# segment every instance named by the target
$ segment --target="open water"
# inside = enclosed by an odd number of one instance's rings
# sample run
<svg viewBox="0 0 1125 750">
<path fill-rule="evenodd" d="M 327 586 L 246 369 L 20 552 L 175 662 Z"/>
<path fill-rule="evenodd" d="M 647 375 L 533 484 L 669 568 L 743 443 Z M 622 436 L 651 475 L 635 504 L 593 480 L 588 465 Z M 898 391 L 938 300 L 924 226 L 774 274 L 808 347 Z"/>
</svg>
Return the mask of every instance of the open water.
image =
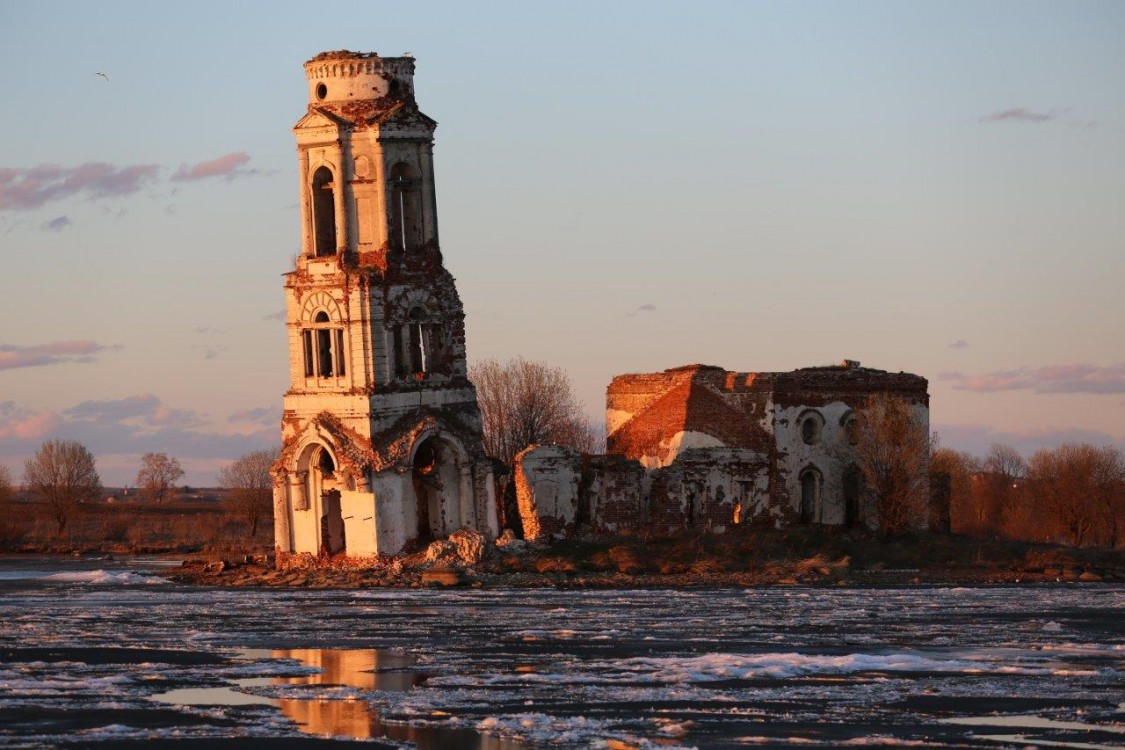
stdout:
<svg viewBox="0 0 1125 750">
<path fill-rule="evenodd" d="M 174 585 L 153 574 L 159 561 L 0 557 L 0 746 L 114 748 L 158 744 L 171 747 L 343 747 L 362 740 L 373 746 L 502 750 L 539 747 L 684 748 L 851 746 L 1122 748 L 1125 741 L 1125 585 L 1081 584 L 979 587 L 804 588 L 586 591 L 524 590 L 301 590 L 204 588 Z"/>
</svg>

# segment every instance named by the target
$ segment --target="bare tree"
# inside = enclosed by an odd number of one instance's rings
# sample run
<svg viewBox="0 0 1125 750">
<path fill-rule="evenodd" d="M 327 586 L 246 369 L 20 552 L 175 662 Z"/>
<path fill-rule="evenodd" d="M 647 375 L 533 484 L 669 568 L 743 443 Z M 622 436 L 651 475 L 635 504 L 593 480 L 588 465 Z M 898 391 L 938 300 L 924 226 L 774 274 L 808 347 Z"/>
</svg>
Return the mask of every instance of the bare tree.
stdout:
<svg viewBox="0 0 1125 750">
<path fill-rule="evenodd" d="M 22 514 L 17 514 L 13 508 L 7 507 L 15 495 L 10 472 L 6 465 L 0 464 L 0 550 L 14 548 L 24 535 Z"/>
<path fill-rule="evenodd" d="M 6 465 L 0 464 L 0 505 L 9 502 L 14 496 L 14 490 L 10 472 Z"/>
<path fill-rule="evenodd" d="M 510 466 L 516 454 L 531 444 L 569 445 L 587 453 L 597 450 L 595 432 L 572 388 L 569 378 L 562 369 L 516 357 L 506 362 L 490 359 L 479 362 L 470 367 L 469 375 L 476 388 L 483 419 L 484 443 L 487 452 Z"/>
<path fill-rule="evenodd" d="M 46 504 L 57 526 L 57 534 L 61 537 L 71 514 L 80 502 L 99 499 L 102 489 L 100 479 L 96 470 L 94 457 L 84 445 L 71 439 L 44 442 L 35 455 L 25 462 L 24 483 L 31 494 Z"/>
<path fill-rule="evenodd" d="M 176 458 L 170 458 L 166 453 L 145 453 L 141 460 L 141 467 L 136 478 L 136 483 L 139 488 L 144 488 L 156 502 L 162 502 L 167 495 L 169 489 L 185 473 Z"/>
<path fill-rule="evenodd" d="M 856 410 L 854 426 L 855 449 L 859 468 L 862 472 L 865 485 L 876 504 L 879 529 L 882 533 L 892 535 L 925 525 L 928 513 L 930 440 L 926 427 L 917 416 L 909 400 L 878 393 Z"/>
<path fill-rule="evenodd" d="M 981 517 L 981 527 L 996 533 L 1012 525 L 1012 517 L 1020 491 L 1020 485 L 1026 477 L 1027 465 L 1021 455 L 1012 447 L 1002 444 L 993 444 L 982 463 L 981 470 L 981 506 L 979 510 Z"/>
<path fill-rule="evenodd" d="M 250 528 L 250 536 L 255 537 L 260 521 L 270 513 L 272 506 L 272 496 L 273 486 L 270 469 L 278 457 L 281 448 L 275 447 L 271 449 L 249 453 L 242 456 L 230 465 L 222 468 L 219 474 L 219 485 L 228 490 L 227 505 L 229 511 L 246 522 Z"/>
<path fill-rule="evenodd" d="M 1082 546 L 1088 542 L 1116 544 L 1118 535 L 1117 525 L 1121 516 L 1125 483 L 1125 459 L 1118 449 L 1110 447 L 1099 448 L 1088 444 L 1065 444 L 1055 449 L 1042 450 L 1035 453 L 1029 462 L 1028 479 L 1032 491 L 1072 544 Z"/>
</svg>

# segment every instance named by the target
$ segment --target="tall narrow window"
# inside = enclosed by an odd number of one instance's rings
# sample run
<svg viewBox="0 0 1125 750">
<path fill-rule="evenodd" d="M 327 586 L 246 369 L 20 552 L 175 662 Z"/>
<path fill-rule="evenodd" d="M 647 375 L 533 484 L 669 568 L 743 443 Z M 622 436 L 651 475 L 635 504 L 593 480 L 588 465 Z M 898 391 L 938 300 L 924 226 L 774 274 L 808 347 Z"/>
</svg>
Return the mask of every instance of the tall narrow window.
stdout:
<svg viewBox="0 0 1125 750">
<path fill-rule="evenodd" d="M 319 367 L 319 375 L 322 377 L 331 377 L 333 374 L 332 330 L 322 329 L 317 331 L 317 351 Z"/>
<path fill-rule="evenodd" d="M 425 336 L 424 349 L 426 357 L 426 371 L 431 372 L 441 372 L 446 365 L 446 352 L 447 348 L 445 344 L 444 327 L 439 323 L 432 323 L 425 326 Z"/>
<path fill-rule="evenodd" d="M 423 321 L 427 315 L 422 308 L 414 308 L 409 311 L 406 336 L 409 348 L 408 357 L 410 368 L 410 373 L 415 375 L 427 372 L 427 358 L 425 330 L 426 326 Z"/>
<path fill-rule="evenodd" d="M 332 172 L 326 167 L 320 167 L 314 173 L 311 185 L 315 251 L 317 257 L 331 256 L 336 253 L 337 239 L 335 217 L 335 195 Z"/>
<path fill-rule="evenodd" d="M 410 372 L 414 374 L 425 373 L 424 350 L 421 334 L 421 324 L 412 322 L 407 327 L 409 346 L 409 350 Z"/>
<path fill-rule="evenodd" d="M 398 250 L 407 250 L 421 243 L 421 203 L 418 180 L 411 166 L 401 162 L 393 166 L 390 172 L 391 219 L 388 239 L 391 247 Z"/>
<path fill-rule="evenodd" d="M 315 372 L 315 362 L 312 338 L 312 331 L 305 329 L 302 333 L 304 360 L 304 371 L 305 377 L 312 377 Z"/>
<path fill-rule="evenodd" d="M 404 354 L 404 347 L 403 326 L 395 326 L 393 329 L 393 355 L 395 359 L 393 365 L 396 376 L 402 378 L 408 375 L 406 364 L 407 360 Z"/>
<path fill-rule="evenodd" d="M 338 376 L 342 376 L 346 375 L 345 364 L 344 333 L 342 329 L 336 329 L 335 334 L 336 337 L 335 346 L 336 371 Z"/>
</svg>

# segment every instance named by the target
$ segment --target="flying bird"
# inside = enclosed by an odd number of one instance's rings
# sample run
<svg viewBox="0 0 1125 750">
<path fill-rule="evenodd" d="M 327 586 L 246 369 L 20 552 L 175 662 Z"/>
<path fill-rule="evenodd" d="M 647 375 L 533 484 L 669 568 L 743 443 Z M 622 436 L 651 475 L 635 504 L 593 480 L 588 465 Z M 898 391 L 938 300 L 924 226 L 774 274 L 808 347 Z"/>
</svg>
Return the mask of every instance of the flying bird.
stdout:
<svg viewBox="0 0 1125 750">
<path fill-rule="evenodd" d="M 108 83 L 109 79 L 109 76 L 105 73 L 100 71 L 95 73 L 97 74 L 95 75 L 103 77 Z"/>
</svg>

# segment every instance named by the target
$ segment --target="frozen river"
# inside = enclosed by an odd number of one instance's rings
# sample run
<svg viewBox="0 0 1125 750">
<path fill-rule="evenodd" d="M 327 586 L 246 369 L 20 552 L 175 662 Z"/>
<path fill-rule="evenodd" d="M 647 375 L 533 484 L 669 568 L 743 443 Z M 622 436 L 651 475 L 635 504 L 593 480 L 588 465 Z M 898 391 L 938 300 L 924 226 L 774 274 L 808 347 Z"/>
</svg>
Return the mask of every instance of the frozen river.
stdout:
<svg viewBox="0 0 1125 750">
<path fill-rule="evenodd" d="M 607 591 L 503 590 L 275 590 L 192 588 L 168 583 L 150 574 L 154 562 L 0 559 L 0 746 L 118 748 L 160 743 L 183 748 L 227 746 L 306 747 L 362 741 L 423 748 L 628 747 L 762 747 L 882 745 L 937 747 L 1125 747 L 1125 586 L 1098 584 L 971 588 L 803 588 Z"/>
</svg>

